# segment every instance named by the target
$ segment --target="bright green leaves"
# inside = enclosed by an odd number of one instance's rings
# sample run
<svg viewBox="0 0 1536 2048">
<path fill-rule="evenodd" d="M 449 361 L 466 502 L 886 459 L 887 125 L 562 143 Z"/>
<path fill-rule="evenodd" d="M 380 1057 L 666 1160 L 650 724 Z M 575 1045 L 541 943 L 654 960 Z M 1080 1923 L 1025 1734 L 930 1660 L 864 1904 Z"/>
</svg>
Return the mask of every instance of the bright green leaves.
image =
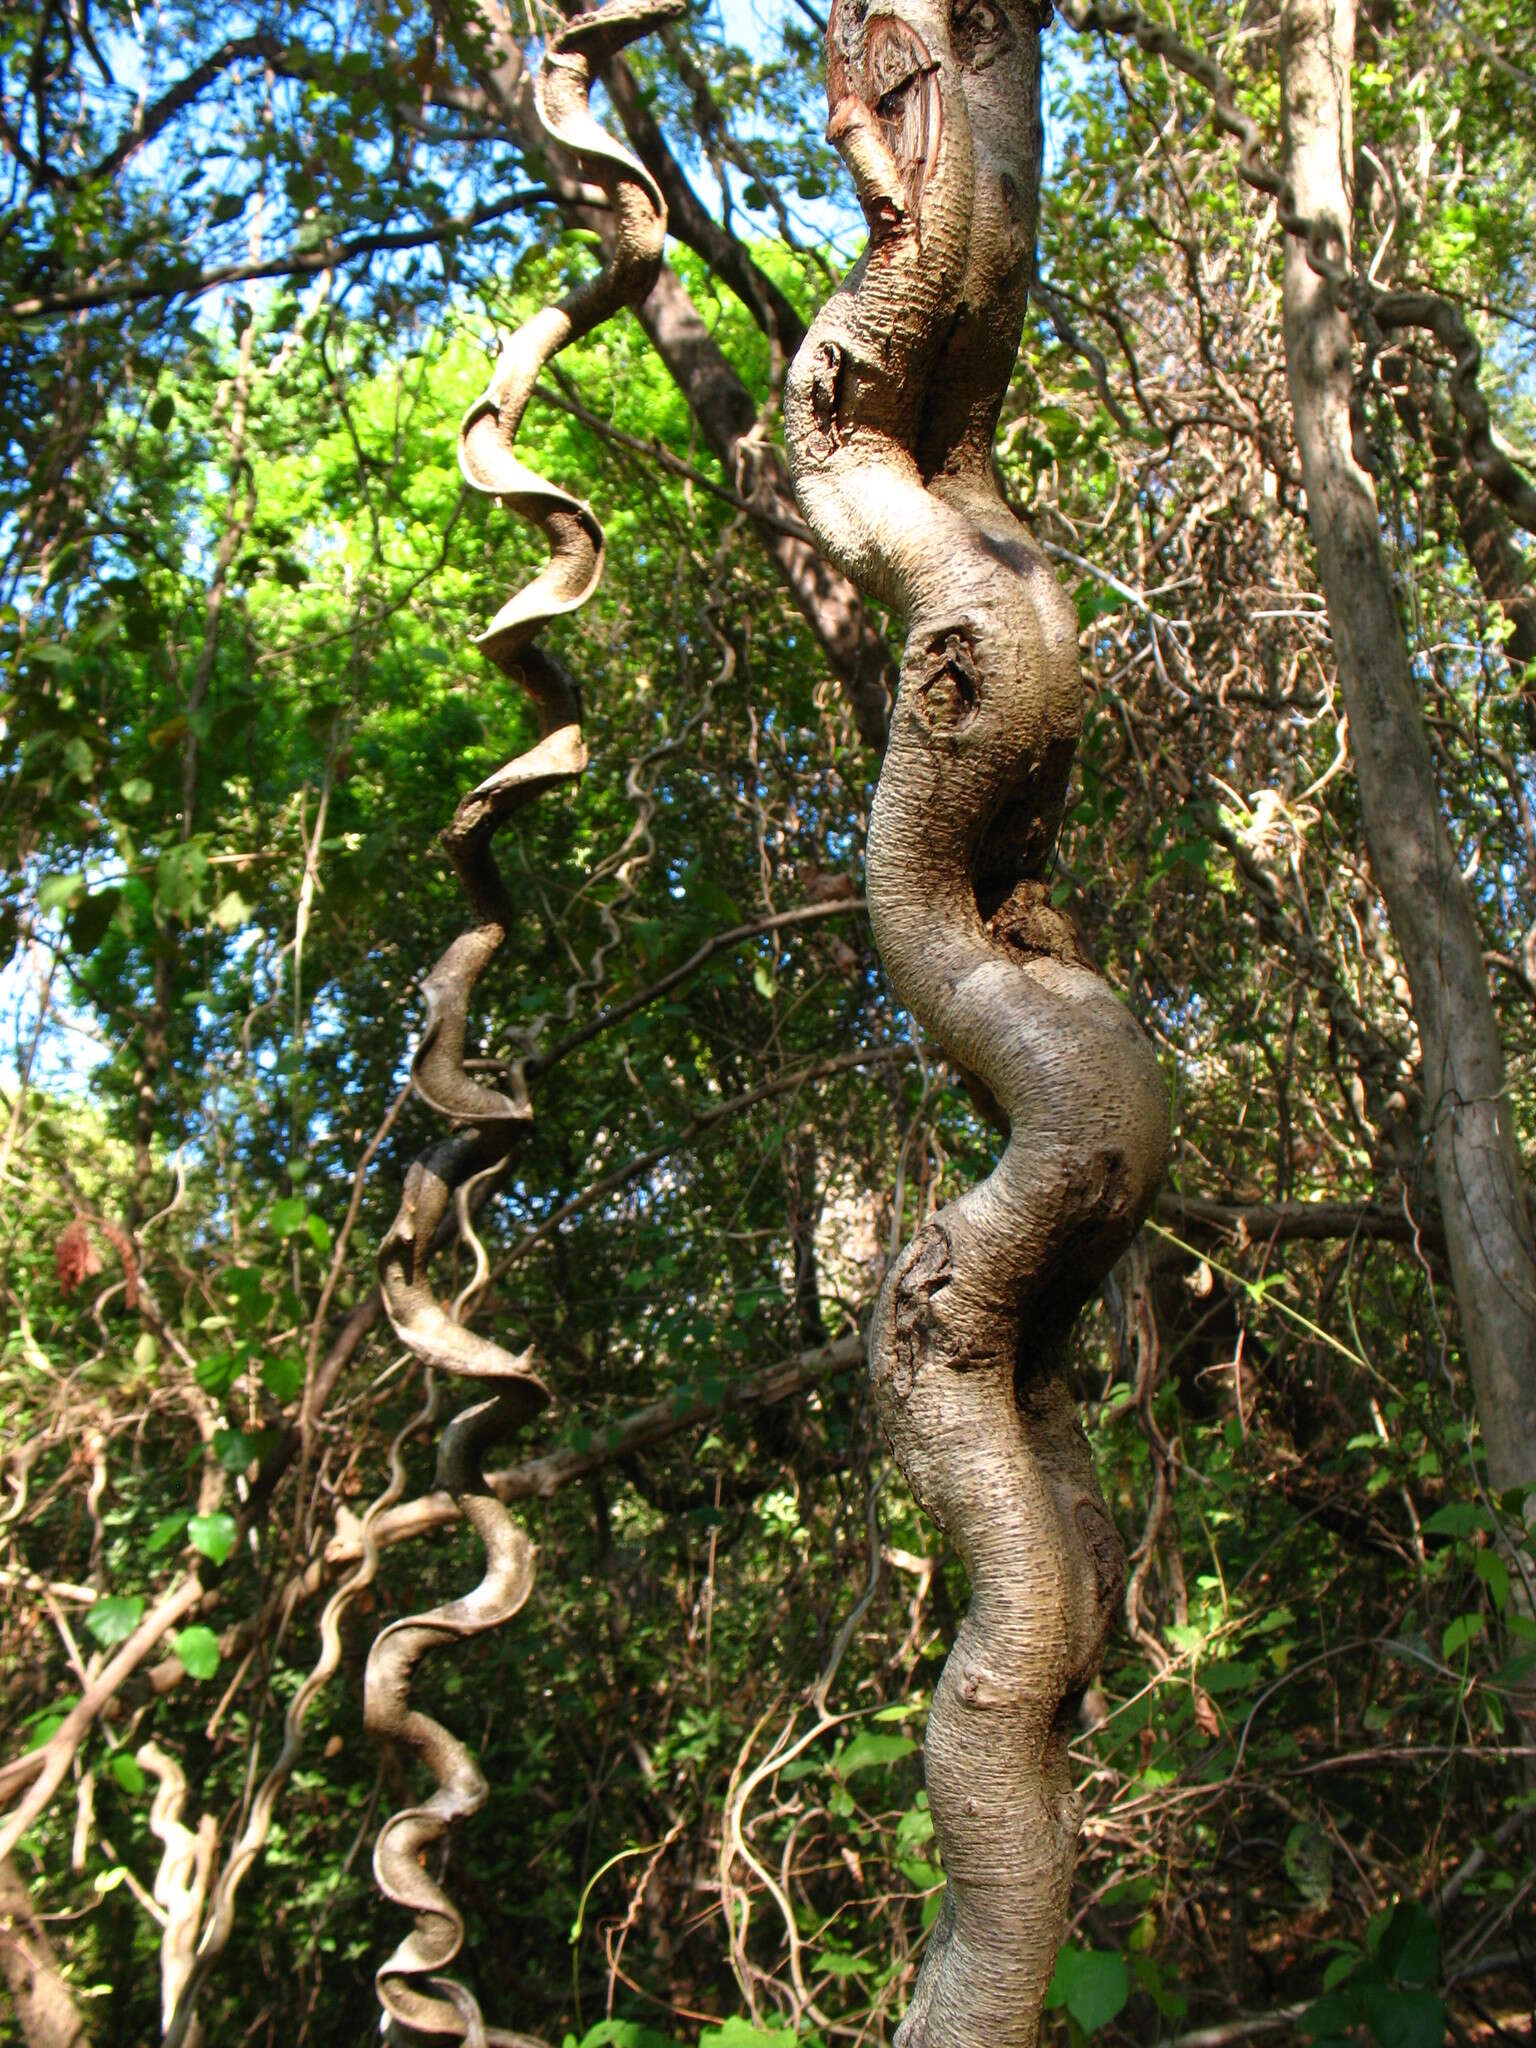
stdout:
<svg viewBox="0 0 1536 2048">
<path fill-rule="evenodd" d="M 158 1520 L 145 1540 L 143 1548 L 146 1555 L 156 1555 L 180 1540 L 191 1518 L 186 1511 L 177 1511 L 169 1514 Z"/>
<path fill-rule="evenodd" d="M 261 1369 L 262 1384 L 278 1403 L 285 1404 L 297 1397 L 303 1387 L 305 1379 L 305 1366 L 302 1358 L 292 1353 L 280 1353 L 264 1358 Z"/>
<path fill-rule="evenodd" d="M 661 2033 L 655 2029 L 637 2022 L 621 2019 L 605 2019 L 590 2029 L 578 2039 L 574 2034 L 565 2034 L 562 2048 L 683 2048 L 675 2036 Z"/>
<path fill-rule="evenodd" d="M 216 1566 L 224 1562 L 232 1550 L 237 1534 L 236 1523 L 231 1515 L 221 1512 L 191 1516 L 187 1526 L 188 1538 L 194 1548 Z"/>
<path fill-rule="evenodd" d="M 190 921 L 200 916 L 206 907 L 210 865 L 206 846 L 199 838 L 165 847 L 156 863 L 154 881 L 154 900 L 157 911 L 164 917 Z"/>
<path fill-rule="evenodd" d="M 132 1797 L 140 1797 L 147 1790 L 144 1772 L 134 1757 L 122 1750 L 111 1756 L 108 1768 L 112 1777 L 122 1791 Z"/>
<path fill-rule="evenodd" d="M 140 1596 L 108 1596 L 95 1602 L 86 1614 L 85 1625 L 88 1632 L 101 1647 L 109 1649 L 120 1644 L 133 1634 L 144 1612 L 145 1602 Z"/>
<path fill-rule="evenodd" d="M 194 1369 L 194 1375 L 200 1387 L 214 1398 L 221 1398 L 229 1391 L 242 1368 L 242 1360 L 237 1352 L 226 1347 L 217 1347 L 197 1360 Z"/>
<path fill-rule="evenodd" d="M 86 889 L 85 877 L 78 873 L 50 874 L 43 877 L 37 889 L 37 906 L 44 915 L 69 911 L 76 902 L 84 896 Z"/>
<path fill-rule="evenodd" d="M 220 1659 L 218 1638 L 211 1629 L 202 1625 L 194 1625 L 177 1632 L 172 1638 L 172 1649 L 189 1677 L 196 1680 L 206 1680 L 212 1678 L 218 1670 Z"/>
<path fill-rule="evenodd" d="M 308 1212 L 308 1205 L 303 1195 L 293 1195 L 278 1198 L 271 1206 L 267 1215 L 267 1225 L 275 1237 L 286 1238 L 303 1226 Z"/>
<path fill-rule="evenodd" d="M 1060 1951 L 1046 2003 L 1049 2010 L 1065 2009 L 1082 2032 L 1089 2035 L 1110 2023 L 1124 2008 L 1130 1996 L 1131 1978 L 1127 1961 L 1119 1952 L 1098 1950 L 1067 1943 Z"/>
<path fill-rule="evenodd" d="M 834 1771 L 846 1781 L 860 1772 L 887 1767 L 894 1762 L 915 1752 L 918 1744 L 910 1737 L 877 1733 L 862 1729 L 834 1753 L 832 1764 Z"/>
</svg>

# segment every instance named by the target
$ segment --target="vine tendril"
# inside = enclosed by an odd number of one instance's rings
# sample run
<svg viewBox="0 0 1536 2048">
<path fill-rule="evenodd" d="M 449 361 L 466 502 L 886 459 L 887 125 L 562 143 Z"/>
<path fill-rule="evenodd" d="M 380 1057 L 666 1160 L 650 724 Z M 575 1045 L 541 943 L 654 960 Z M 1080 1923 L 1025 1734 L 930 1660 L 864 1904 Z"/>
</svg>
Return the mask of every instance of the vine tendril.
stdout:
<svg viewBox="0 0 1536 2048">
<path fill-rule="evenodd" d="M 576 682 L 536 641 L 547 624 L 585 604 L 601 577 L 605 537 L 591 508 L 524 465 L 514 449 L 518 428 L 539 376 L 556 353 L 650 291 L 660 267 L 666 212 L 653 178 L 594 120 L 588 103 L 594 70 L 626 44 L 684 12 L 684 0 L 610 0 L 553 35 L 535 83 L 535 103 L 548 136 L 607 197 L 612 222 L 602 271 L 524 323 L 502 346 L 487 389 L 466 414 L 459 431 L 459 465 L 469 484 L 542 529 L 550 551 L 546 567 L 503 606 L 475 642 L 495 666 L 525 689 L 537 718 L 539 739 L 462 798 L 442 840 L 475 918 L 439 959 L 422 985 L 426 1015 L 411 1067 L 416 1092 L 455 1128 L 414 1162 L 378 1261 L 384 1305 L 400 1341 L 433 1370 L 484 1383 L 485 1391 L 444 1430 L 436 1483 L 453 1497 L 487 1553 L 484 1577 L 469 1594 L 391 1624 L 372 1645 L 365 1678 L 365 1723 L 373 1735 L 413 1751 L 437 1780 L 429 1798 L 386 1819 L 374 1848 L 374 1876 L 385 1897 L 413 1915 L 414 1927 L 376 1973 L 376 1988 L 390 2038 L 445 2037 L 506 2048 L 527 2038 L 486 2027 L 473 1993 L 446 1973 L 463 1945 L 463 1915 L 422 1859 L 487 1798 L 487 1782 L 463 1742 L 409 1703 L 414 1667 L 429 1650 L 475 1638 L 513 1618 L 529 1596 L 534 1580 L 534 1547 L 484 1481 L 483 1456 L 541 1412 L 549 1397 L 529 1350 L 517 1355 L 465 1326 L 466 1303 L 485 1281 L 486 1258 L 469 1222 L 470 1192 L 502 1168 L 532 1111 L 523 1061 L 514 1061 L 494 1087 L 466 1072 L 464 1062 L 472 992 L 512 926 L 516 907 L 494 857 L 494 836 L 516 811 L 579 776 L 587 761 Z M 438 1301 L 427 1276 L 435 1236 L 451 1202 L 476 1259 L 474 1277 L 450 1308 Z"/>
</svg>

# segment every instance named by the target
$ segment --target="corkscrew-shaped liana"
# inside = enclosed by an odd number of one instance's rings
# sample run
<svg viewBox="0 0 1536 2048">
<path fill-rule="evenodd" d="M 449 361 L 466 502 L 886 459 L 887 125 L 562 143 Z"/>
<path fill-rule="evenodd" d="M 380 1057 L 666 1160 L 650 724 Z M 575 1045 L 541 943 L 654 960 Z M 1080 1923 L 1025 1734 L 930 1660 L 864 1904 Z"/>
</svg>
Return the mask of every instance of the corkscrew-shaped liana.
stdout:
<svg viewBox="0 0 1536 2048">
<path fill-rule="evenodd" d="M 538 377 L 555 353 L 649 292 L 659 270 L 666 228 L 664 200 L 648 173 L 600 127 L 588 108 L 593 69 L 630 42 L 683 12 L 685 0 L 611 0 L 560 28 L 547 47 L 535 85 L 536 106 L 549 137 L 607 197 L 611 220 L 603 271 L 527 321 L 503 345 L 486 393 L 470 408 L 459 431 L 460 464 L 468 483 L 542 528 L 551 553 L 545 569 L 503 607 L 476 642 L 496 666 L 526 689 L 538 719 L 539 741 L 463 798 L 442 839 L 475 915 L 425 979 L 425 1022 L 411 1068 L 417 1092 L 455 1128 L 410 1167 L 398 1214 L 378 1254 L 383 1299 L 396 1334 L 430 1369 L 484 1383 L 486 1393 L 449 1424 L 440 1443 L 437 1484 L 451 1493 L 486 1549 L 486 1575 L 472 1593 L 386 1628 L 372 1647 L 365 1680 L 365 1721 L 372 1734 L 414 1752 L 438 1781 L 430 1798 L 384 1822 L 374 1852 L 375 1877 L 386 1898 L 413 1914 L 415 1926 L 376 1975 L 386 2031 L 398 2041 L 448 2037 L 509 2047 L 527 2038 L 485 2026 L 473 1994 L 444 1974 L 463 1945 L 463 1916 L 422 1861 L 429 1849 L 484 1802 L 488 1786 L 465 1746 L 408 1701 L 413 1668 L 426 1650 L 479 1635 L 513 1617 L 532 1590 L 533 1546 L 484 1482 L 484 1453 L 538 1413 L 549 1397 L 528 1352 L 516 1355 L 464 1325 L 463 1307 L 484 1279 L 484 1254 L 470 1220 L 472 1192 L 502 1167 L 532 1110 L 521 1065 L 513 1065 L 504 1087 L 490 1087 L 464 1070 L 469 1008 L 475 985 L 512 927 L 514 904 L 494 858 L 493 837 L 514 811 L 580 775 L 586 763 L 578 691 L 568 672 L 534 642 L 547 623 L 582 606 L 601 578 L 604 533 L 589 507 L 526 468 L 514 451 L 515 436 Z M 476 1257 L 476 1276 L 450 1308 L 438 1301 L 427 1279 L 434 1243 L 451 1204 Z"/>
<path fill-rule="evenodd" d="M 871 1325 L 869 1374 L 881 1426 L 920 1503 L 949 1534 L 969 1570 L 973 1597 L 934 1695 L 924 1767 L 947 1891 L 898 2040 L 901 2048 L 1033 2048 L 1064 1925 L 1080 1816 L 1066 1754 L 1076 1700 L 1097 1666 L 1123 1585 L 1124 1547 L 1099 1491 L 1069 1388 L 1064 1346 L 1079 1309 L 1141 1225 L 1166 1162 L 1166 1097 L 1152 1047 L 1092 964 L 1048 885 L 1082 713 L 1076 616 L 1039 547 L 1002 498 L 992 456 L 995 428 L 1017 355 L 1033 268 L 1041 152 L 1039 27 L 1035 0 L 833 0 L 827 36 L 828 134 L 848 162 L 870 231 L 869 247 L 813 324 L 785 385 L 786 427 L 797 500 L 823 548 L 854 581 L 906 619 L 898 701 L 870 822 L 866 893 L 875 937 L 897 995 L 963 1074 L 1008 1141 L 991 1175 L 922 1224 L 886 1276 Z"/>
</svg>

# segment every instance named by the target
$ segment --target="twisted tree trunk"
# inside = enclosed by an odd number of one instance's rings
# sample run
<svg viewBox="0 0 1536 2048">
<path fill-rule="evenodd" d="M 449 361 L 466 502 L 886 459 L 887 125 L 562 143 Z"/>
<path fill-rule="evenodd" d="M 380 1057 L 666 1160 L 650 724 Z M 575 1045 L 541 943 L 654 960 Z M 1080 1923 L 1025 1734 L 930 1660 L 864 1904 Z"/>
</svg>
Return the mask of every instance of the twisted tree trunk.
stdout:
<svg viewBox="0 0 1536 2048">
<path fill-rule="evenodd" d="M 898 2044 L 912 2048 L 1033 2048 L 1065 1921 L 1080 1815 L 1066 1759 L 1072 1704 L 1095 1670 L 1123 1587 L 1124 1549 L 1100 1495 L 1065 1376 L 1064 1345 L 1079 1308 L 1141 1224 L 1165 1165 L 1168 1110 L 1153 1049 L 1082 952 L 1046 887 L 1082 714 L 1076 617 L 1035 542 L 1004 505 L 992 476 L 992 438 L 1018 346 L 1034 257 L 1041 142 L 1039 20 L 1028 0 L 835 0 L 828 32 L 829 135 L 849 163 L 870 228 L 870 246 L 813 326 L 786 383 L 785 414 L 797 499 L 824 549 L 857 585 L 903 614 L 909 632 L 868 847 L 868 900 L 875 936 L 897 993 L 995 1111 L 1009 1142 L 992 1176 L 924 1224 L 893 1265 L 874 1312 L 869 1367 L 883 1429 L 919 1501 L 952 1538 L 971 1575 L 973 1598 L 936 1691 L 926 1741 L 926 1781 L 949 1888 Z"/>
</svg>

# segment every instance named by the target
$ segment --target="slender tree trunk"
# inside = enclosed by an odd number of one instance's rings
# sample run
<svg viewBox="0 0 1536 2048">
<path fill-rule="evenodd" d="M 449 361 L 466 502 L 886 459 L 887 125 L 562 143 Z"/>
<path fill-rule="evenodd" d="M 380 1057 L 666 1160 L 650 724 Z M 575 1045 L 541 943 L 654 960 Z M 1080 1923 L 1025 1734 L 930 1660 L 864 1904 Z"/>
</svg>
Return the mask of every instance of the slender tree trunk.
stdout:
<svg viewBox="0 0 1536 2048">
<path fill-rule="evenodd" d="M 1284 301 L 1287 366 L 1309 514 L 1355 757 L 1367 847 L 1409 979 L 1423 1055 L 1425 1109 L 1454 1284 L 1491 1482 L 1499 1490 L 1536 1482 L 1536 1256 L 1505 1085 L 1504 1066 L 1476 914 L 1444 824 L 1371 481 L 1354 458 L 1350 413 L 1355 358 L 1349 317 L 1297 234 L 1286 240 Z M 1287 193 L 1291 216 L 1324 228 L 1334 265 L 1346 265 L 1350 248 L 1351 70 L 1355 28 L 1354 0 L 1285 0 L 1282 39 Z"/>
</svg>

